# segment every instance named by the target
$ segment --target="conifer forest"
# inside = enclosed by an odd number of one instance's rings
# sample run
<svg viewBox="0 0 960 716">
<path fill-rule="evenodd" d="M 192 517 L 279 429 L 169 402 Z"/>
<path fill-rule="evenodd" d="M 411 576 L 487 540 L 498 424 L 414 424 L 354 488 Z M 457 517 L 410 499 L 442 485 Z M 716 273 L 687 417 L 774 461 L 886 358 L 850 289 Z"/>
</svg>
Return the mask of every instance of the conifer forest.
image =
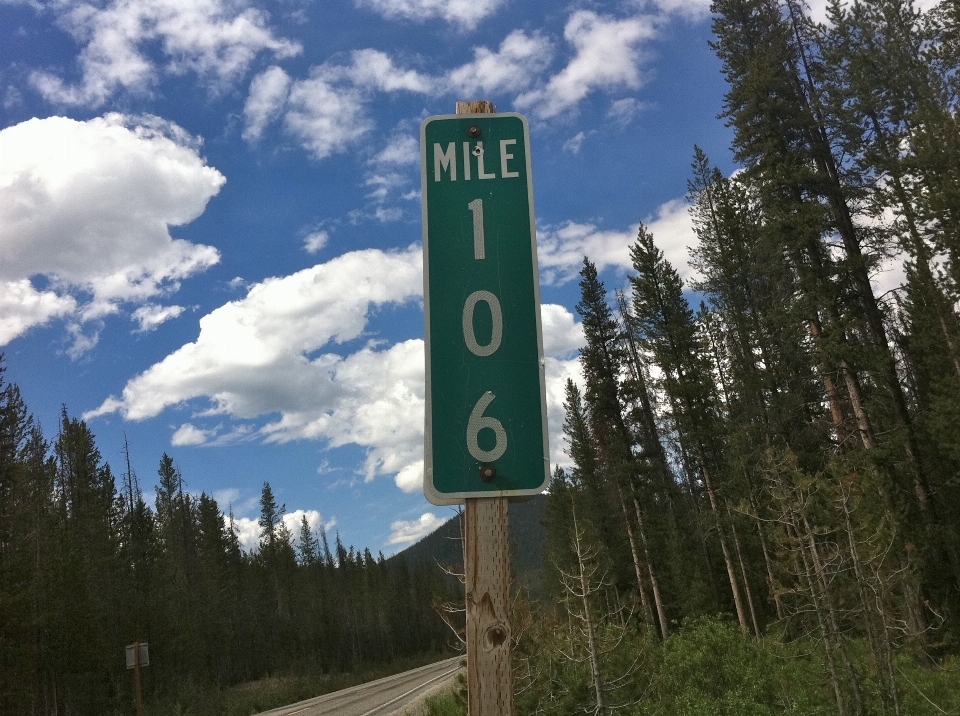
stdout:
<svg viewBox="0 0 960 716">
<path fill-rule="evenodd" d="M 517 714 L 838 714 L 960 714 L 960 49 L 960 2 L 948 0 L 921 12 L 908 0 L 831 0 L 826 25 L 814 22 L 802 0 L 714 0 L 714 47 L 728 85 L 721 120 L 730 127 L 737 172 L 725 177 L 702 150 L 692 147 L 689 198 L 698 243 L 690 248 L 695 278 L 686 285 L 642 224 L 631 248 L 632 269 L 621 286 L 606 286 L 588 256 L 579 271 L 582 381 L 566 384 L 564 430 L 571 467 L 556 469 L 544 510 L 546 539 L 538 589 L 516 589 L 512 618 Z M 129 713 L 129 678 L 121 658 L 124 645 L 139 638 L 159 654 L 149 684 L 156 694 L 174 693 L 186 682 L 229 685 L 287 671 L 334 672 L 444 649 L 455 639 L 433 606 L 463 597 L 435 565 L 414 566 L 353 550 L 305 527 L 295 544 L 267 482 L 262 490 L 260 551 L 242 552 L 229 515 L 208 495 L 190 496 L 171 457 L 158 461 L 155 506 L 146 505 L 130 468 L 115 472 L 102 460 L 90 430 L 65 409 L 55 439 L 41 433 L 11 380 L 0 395 L 0 714 Z M 882 268 L 903 269 L 903 284 L 882 289 Z"/>
<path fill-rule="evenodd" d="M 573 468 L 556 471 L 548 497 L 545 570 L 555 605 L 513 628 L 527 631 L 515 656 L 520 713 L 550 714 L 958 713 L 960 698 L 960 365 L 960 3 L 949 0 L 921 13 L 907 0 L 831 1 L 828 25 L 813 23 L 801 0 L 714 0 L 714 46 L 728 85 L 721 119 L 732 129 L 732 151 L 740 170 L 725 178 L 698 147 L 693 152 L 688 194 L 698 243 L 690 249 L 697 278 L 686 286 L 643 225 L 631 249 L 632 271 L 622 289 L 605 287 L 588 256 L 580 270 L 583 384 L 567 383 L 565 432 Z M 881 292 L 874 281 L 883 262 L 903 263 L 904 286 Z"/>
<path fill-rule="evenodd" d="M 389 667 L 426 655 L 439 658 L 449 642 L 446 628 L 431 608 L 433 598 L 450 595 L 442 573 L 428 567 L 408 568 L 402 557 L 389 560 L 344 545 L 303 521 L 295 539 L 282 520 L 284 505 L 278 505 L 268 481 L 260 494 L 260 549 L 250 553 L 242 549 L 230 515 L 208 494 L 191 495 L 171 456 L 162 455 L 153 482 L 156 506 L 146 505 L 137 477 L 127 464 L 118 476 L 102 458 L 89 427 L 63 410 L 56 438 L 49 441 L 29 413 L 15 383 L 3 383 L 0 395 L 0 714 L 132 714 L 132 678 L 124 663 L 124 647 L 136 641 L 149 643 L 150 665 L 142 670 L 148 713 L 225 713 L 217 689 L 280 674 L 319 675 Z"/>
</svg>

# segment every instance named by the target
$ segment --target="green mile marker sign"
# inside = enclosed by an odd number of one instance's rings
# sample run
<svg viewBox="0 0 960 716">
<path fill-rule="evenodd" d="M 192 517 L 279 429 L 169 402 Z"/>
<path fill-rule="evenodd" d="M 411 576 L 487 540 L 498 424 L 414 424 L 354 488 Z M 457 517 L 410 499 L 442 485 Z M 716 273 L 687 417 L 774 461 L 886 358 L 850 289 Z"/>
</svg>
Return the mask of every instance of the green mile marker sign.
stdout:
<svg viewBox="0 0 960 716">
<path fill-rule="evenodd" d="M 425 495 L 433 504 L 448 504 L 468 498 L 532 495 L 544 490 L 550 477 L 538 277 L 528 125 L 519 113 L 432 116 L 421 124 L 424 273 L 426 339 Z"/>
</svg>

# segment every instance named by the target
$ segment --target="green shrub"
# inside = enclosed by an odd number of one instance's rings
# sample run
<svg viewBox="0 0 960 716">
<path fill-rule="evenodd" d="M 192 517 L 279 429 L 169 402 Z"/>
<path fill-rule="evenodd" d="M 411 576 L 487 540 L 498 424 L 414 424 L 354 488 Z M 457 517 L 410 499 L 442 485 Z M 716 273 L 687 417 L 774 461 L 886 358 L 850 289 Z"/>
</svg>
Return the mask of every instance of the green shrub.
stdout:
<svg viewBox="0 0 960 716">
<path fill-rule="evenodd" d="M 678 716 L 773 716 L 779 714 L 803 714 L 807 716 L 835 714 L 835 702 L 825 686 L 824 672 L 818 657 L 772 639 L 755 639 L 745 634 L 734 624 L 725 618 L 698 618 L 685 623 L 682 629 L 664 643 L 650 688 L 638 707 L 637 714 L 667 714 Z"/>
<path fill-rule="evenodd" d="M 960 662 L 956 657 L 952 657 L 941 664 L 932 666 L 918 662 L 918 660 L 902 653 L 897 660 L 898 678 L 903 701 L 903 712 L 909 716 L 919 716 L 949 714 L 960 714 Z"/>
<path fill-rule="evenodd" d="M 438 695 L 429 697 L 425 700 L 426 716 L 467 716 L 466 702 L 454 691 L 448 691 Z"/>
</svg>

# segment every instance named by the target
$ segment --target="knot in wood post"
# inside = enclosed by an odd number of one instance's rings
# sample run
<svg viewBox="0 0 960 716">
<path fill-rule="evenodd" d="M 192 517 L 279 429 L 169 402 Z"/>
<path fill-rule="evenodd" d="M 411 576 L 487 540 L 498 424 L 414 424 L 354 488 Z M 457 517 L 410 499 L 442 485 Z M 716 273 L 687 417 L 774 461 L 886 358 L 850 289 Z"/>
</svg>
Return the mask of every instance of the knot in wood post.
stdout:
<svg viewBox="0 0 960 716">
<path fill-rule="evenodd" d="M 488 498 L 466 498 L 464 514 L 465 591 L 467 654 L 468 716 L 513 716 L 513 692 L 509 604 L 508 499 L 501 497 Z M 456 103 L 456 114 L 488 114 L 496 111 L 490 101 L 469 101 Z M 497 476 L 493 466 L 481 466 L 481 477 L 485 476 L 482 468 L 487 468 L 486 476 L 491 480 Z M 474 133 L 480 135 L 479 126 Z"/>
<path fill-rule="evenodd" d="M 513 691 L 509 613 L 508 512 L 507 498 L 467 498 L 464 519 L 467 643 L 468 712 L 470 716 L 512 716 Z"/>
</svg>

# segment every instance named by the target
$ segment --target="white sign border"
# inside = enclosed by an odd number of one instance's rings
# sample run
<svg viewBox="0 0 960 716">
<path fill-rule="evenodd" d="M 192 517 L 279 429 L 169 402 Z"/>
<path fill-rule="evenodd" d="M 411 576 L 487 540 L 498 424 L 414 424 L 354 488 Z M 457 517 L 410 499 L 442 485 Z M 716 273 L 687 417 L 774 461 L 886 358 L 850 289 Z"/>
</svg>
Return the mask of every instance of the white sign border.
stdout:
<svg viewBox="0 0 960 716">
<path fill-rule="evenodd" d="M 451 114 L 430 116 L 423 121 L 420 128 L 422 211 L 423 284 L 425 327 L 425 415 L 423 488 L 425 496 L 430 503 L 438 506 L 462 504 L 465 498 L 490 497 L 532 497 L 545 491 L 551 477 L 546 398 L 545 365 L 541 312 L 541 304 L 533 190 L 532 157 L 528 122 L 524 115 L 517 113 L 486 113 L 482 114 Z M 426 129 L 429 123 L 442 120 L 492 119 L 500 117 L 514 117 L 519 119 L 522 125 L 526 152 L 526 170 L 530 227 L 539 370 L 542 436 L 542 443 L 544 451 L 544 480 L 538 487 L 516 490 L 495 490 L 472 492 L 439 493 L 433 486 L 433 438 L 432 434 L 430 324 L 428 215 L 427 204 L 427 162 Z"/>
</svg>

